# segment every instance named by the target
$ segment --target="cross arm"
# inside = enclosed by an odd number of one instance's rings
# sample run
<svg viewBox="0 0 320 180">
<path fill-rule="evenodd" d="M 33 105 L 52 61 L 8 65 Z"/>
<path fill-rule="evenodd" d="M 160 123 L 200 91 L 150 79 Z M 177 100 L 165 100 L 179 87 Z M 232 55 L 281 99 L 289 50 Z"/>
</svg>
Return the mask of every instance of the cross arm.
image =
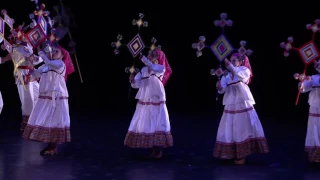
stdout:
<svg viewBox="0 0 320 180">
<path fill-rule="evenodd" d="M 9 53 L 8 55 L 4 57 L 0 57 L 0 64 L 4 63 L 8 61 L 12 60 L 11 56 Z"/>
</svg>

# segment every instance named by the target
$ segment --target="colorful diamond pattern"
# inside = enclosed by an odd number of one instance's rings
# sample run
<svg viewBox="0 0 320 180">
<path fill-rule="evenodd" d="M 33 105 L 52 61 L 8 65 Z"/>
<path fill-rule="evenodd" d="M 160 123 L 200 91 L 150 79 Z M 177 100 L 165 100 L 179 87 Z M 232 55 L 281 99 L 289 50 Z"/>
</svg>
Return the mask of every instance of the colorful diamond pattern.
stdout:
<svg viewBox="0 0 320 180">
<path fill-rule="evenodd" d="M 13 29 L 13 25 L 14 21 L 6 14 L 4 15 L 4 19 L 8 26 L 12 29 Z"/>
<path fill-rule="evenodd" d="M 220 35 L 217 40 L 211 45 L 211 49 L 219 61 L 222 61 L 234 50 L 232 46 L 224 35 Z"/>
<path fill-rule="evenodd" d="M 45 35 L 43 30 L 42 29 L 39 24 L 32 29 L 25 35 L 31 45 L 35 48 L 46 39 L 46 35 Z"/>
<path fill-rule="evenodd" d="M 219 77 L 224 73 L 222 68 L 220 66 L 215 72 L 215 74 Z"/>
<path fill-rule="evenodd" d="M 313 42 L 314 41 L 311 41 L 307 43 L 306 44 L 299 48 L 299 54 L 301 57 L 303 61 L 306 65 L 310 63 L 314 60 L 318 58 L 319 56 L 319 52 L 316 46 Z"/>
<path fill-rule="evenodd" d="M 4 30 L 5 26 L 4 21 L 0 16 L 0 36 L 4 36 Z"/>
<path fill-rule="evenodd" d="M 137 34 L 128 44 L 127 46 L 129 49 L 132 55 L 135 57 L 145 48 L 145 46 L 139 34 Z"/>
<path fill-rule="evenodd" d="M 202 42 L 201 42 L 197 44 L 197 50 L 200 51 L 205 47 L 205 44 Z"/>
<path fill-rule="evenodd" d="M 6 50 L 10 53 L 12 52 L 12 45 L 6 40 L 4 40 L 4 46 Z"/>
</svg>

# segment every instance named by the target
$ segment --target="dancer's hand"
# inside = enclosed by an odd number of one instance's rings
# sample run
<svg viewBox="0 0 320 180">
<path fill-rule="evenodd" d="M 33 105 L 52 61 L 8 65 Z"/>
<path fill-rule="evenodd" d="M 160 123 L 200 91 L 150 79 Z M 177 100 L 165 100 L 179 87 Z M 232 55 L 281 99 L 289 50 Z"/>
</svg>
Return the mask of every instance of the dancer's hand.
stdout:
<svg viewBox="0 0 320 180">
<path fill-rule="evenodd" d="M 143 54 L 141 52 L 139 55 L 139 59 L 141 60 L 143 56 Z"/>
<path fill-rule="evenodd" d="M 11 60 L 11 56 L 9 53 L 7 56 L 2 58 L 3 57 L 0 57 L 0 61 L 3 63 L 4 63 Z"/>
<path fill-rule="evenodd" d="M 226 68 L 228 65 L 229 67 L 230 62 L 226 57 L 224 61 L 225 63 Z"/>
<path fill-rule="evenodd" d="M 314 68 L 318 68 L 319 65 L 317 60 L 316 60 L 312 62 L 314 63 Z"/>
<path fill-rule="evenodd" d="M 218 82 L 217 80 L 216 87 L 216 88 L 220 90 L 221 89 L 222 89 L 221 83 L 220 79 Z"/>
<path fill-rule="evenodd" d="M 46 55 L 43 51 L 39 51 L 38 54 L 40 56 L 46 56 Z"/>
<path fill-rule="evenodd" d="M 304 82 L 299 82 L 298 85 L 298 89 L 302 89 L 303 88 L 303 84 L 302 83 Z"/>
</svg>

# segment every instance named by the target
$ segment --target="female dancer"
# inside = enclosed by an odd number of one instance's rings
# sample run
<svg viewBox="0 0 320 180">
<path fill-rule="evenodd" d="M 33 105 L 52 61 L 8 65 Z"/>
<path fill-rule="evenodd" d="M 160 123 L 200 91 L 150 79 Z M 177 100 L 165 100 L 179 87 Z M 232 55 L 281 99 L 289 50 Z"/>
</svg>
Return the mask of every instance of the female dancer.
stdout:
<svg viewBox="0 0 320 180">
<path fill-rule="evenodd" d="M 236 53 L 231 55 L 231 62 L 227 59 L 225 59 L 225 66 L 230 72 L 226 77 L 222 77 L 221 81 L 218 81 L 216 85 L 219 93 L 221 94 L 225 93 L 223 98 L 224 112 L 218 128 L 217 136 L 213 154 L 214 157 L 222 159 L 234 159 L 235 164 L 245 164 L 245 157 L 253 153 L 267 153 L 269 150 L 262 126 L 255 110 L 253 106 L 255 102 L 248 86 L 252 77 L 252 73 L 248 57 Z"/>
<path fill-rule="evenodd" d="M 319 74 L 311 76 L 312 77 L 307 80 L 302 83 L 299 83 L 299 87 L 302 88 L 301 92 L 303 93 L 310 92 L 309 95 L 309 99 L 308 101 L 310 106 L 309 110 L 309 114 L 307 132 L 305 144 L 305 151 L 307 152 L 308 156 L 310 162 L 320 162 L 320 131 L 318 130 L 320 127 L 320 107 L 319 109 L 320 102 L 320 98 L 319 100 L 320 94 L 320 76 Z M 315 65 L 315 69 L 320 73 L 320 61 L 314 61 Z"/>
<path fill-rule="evenodd" d="M 66 85 L 66 76 L 71 73 L 69 70 L 73 70 L 73 66 L 69 67 L 72 63 L 69 53 L 61 47 L 53 47 L 52 52 L 46 54 L 40 50 L 39 55 L 44 61 L 46 63 L 37 69 L 32 70 L 31 74 L 40 78 L 39 98 L 31 114 L 23 135 L 25 139 L 43 142 L 49 145 L 39 153 L 42 155 L 52 155 L 57 154 L 57 143 L 71 142 L 70 127 L 70 121 L 68 99 L 68 91 Z"/>
<path fill-rule="evenodd" d="M 124 144 L 132 148 L 147 148 L 152 149 L 148 155 L 149 158 L 162 158 L 162 148 L 173 146 L 173 139 L 170 130 L 170 123 L 166 103 L 166 98 L 164 86 L 172 72 L 165 55 L 163 51 L 157 50 L 153 50 L 149 52 L 148 58 L 141 55 L 140 58 L 146 66 L 134 77 L 132 74 L 130 77 L 130 82 L 133 88 L 139 88 L 136 98 L 138 101 L 136 109 L 125 139 Z"/>
</svg>

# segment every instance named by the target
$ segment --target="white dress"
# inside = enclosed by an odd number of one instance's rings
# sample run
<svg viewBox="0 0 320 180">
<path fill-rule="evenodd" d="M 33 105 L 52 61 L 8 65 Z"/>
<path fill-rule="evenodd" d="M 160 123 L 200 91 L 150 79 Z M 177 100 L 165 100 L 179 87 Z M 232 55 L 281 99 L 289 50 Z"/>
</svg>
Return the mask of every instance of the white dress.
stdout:
<svg viewBox="0 0 320 180">
<path fill-rule="evenodd" d="M 303 86 L 302 93 L 305 93 L 310 91 L 309 98 L 308 102 L 310 106 L 309 110 L 309 114 L 307 132 L 305 144 L 305 151 L 307 152 L 309 159 L 310 162 L 320 162 L 320 81 L 320 76 L 318 75 L 313 75 L 310 81 L 304 81 Z"/>
<path fill-rule="evenodd" d="M 139 100 L 138 101 L 135 112 L 129 127 L 128 132 L 125 138 L 124 145 L 134 148 L 139 148 L 168 147 L 173 146 L 173 139 L 170 130 L 170 126 L 169 115 L 167 110 L 166 101 L 166 97 L 164 87 L 161 81 L 162 76 L 165 70 L 164 66 L 157 64 L 151 64 L 149 60 L 144 57 L 143 61 L 145 61 L 148 65 L 141 70 L 135 77 L 135 82 L 131 84 L 133 88 L 140 88 L 135 98 Z"/>
<path fill-rule="evenodd" d="M 39 97 L 37 102 L 31 114 L 27 125 L 24 131 L 23 137 L 26 139 L 38 141 L 48 143 L 62 143 L 71 141 L 70 128 L 70 121 L 68 99 L 68 93 L 64 76 L 66 67 L 62 60 L 53 60 L 48 62 L 32 72 L 33 75 L 37 76 L 41 76 L 40 82 L 39 93 Z"/>
<path fill-rule="evenodd" d="M 3 100 L 1 92 L 0 93 L 0 114 L 1 114 L 3 107 L 4 103 L 3 105 Z M 0 56 L 0 64 L 4 63 L 2 62 L 2 58 Z"/>
<path fill-rule="evenodd" d="M 16 80 L 16 83 L 20 99 L 21 104 L 22 116 L 21 130 L 23 130 L 27 124 L 30 115 L 35 105 L 39 95 L 39 87 L 38 78 L 37 78 L 29 74 L 31 64 L 36 65 L 40 64 L 43 60 L 40 58 L 36 58 L 32 63 L 26 59 L 28 57 L 33 54 L 33 50 L 28 48 L 27 46 L 19 45 L 18 45 L 13 48 L 13 52 L 10 54 L 12 59 L 18 66 L 16 66 L 17 70 L 14 75 Z M 23 81 L 24 85 L 21 83 L 21 79 Z M 0 61 L 0 65 L 4 62 Z"/>
<path fill-rule="evenodd" d="M 4 106 L 2 95 L 0 91 L 0 115 L 1 113 L 3 108 L 3 104 Z"/>
<path fill-rule="evenodd" d="M 218 92 L 221 94 L 225 93 L 223 99 L 224 111 L 219 126 L 217 134 L 216 141 L 214 148 L 213 156 L 222 159 L 239 159 L 244 157 L 253 153 L 267 153 L 269 150 L 262 126 L 257 114 L 253 106 L 255 102 L 247 83 L 250 77 L 250 70 L 243 66 L 235 67 L 231 64 L 227 67 L 232 73 L 222 77 L 221 81 L 222 89 Z"/>
</svg>

